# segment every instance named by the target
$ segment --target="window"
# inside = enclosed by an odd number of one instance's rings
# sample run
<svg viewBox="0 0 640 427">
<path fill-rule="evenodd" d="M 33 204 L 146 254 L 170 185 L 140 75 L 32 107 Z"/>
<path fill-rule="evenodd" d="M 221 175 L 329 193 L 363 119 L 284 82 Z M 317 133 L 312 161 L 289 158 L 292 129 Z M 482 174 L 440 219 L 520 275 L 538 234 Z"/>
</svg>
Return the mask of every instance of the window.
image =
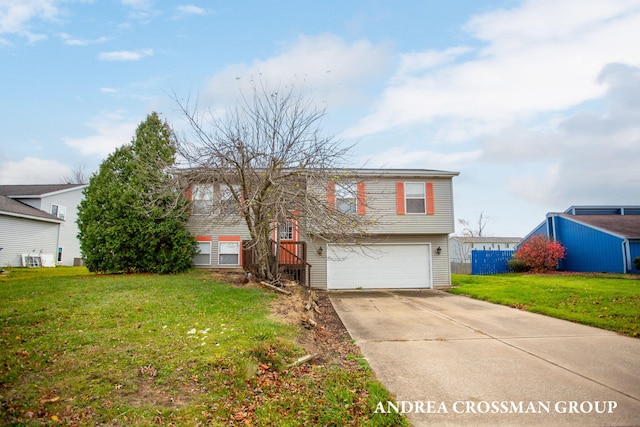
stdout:
<svg viewBox="0 0 640 427">
<path fill-rule="evenodd" d="M 288 221 L 280 224 L 279 229 L 279 236 L 280 240 L 293 240 L 293 225 L 292 221 Z"/>
<path fill-rule="evenodd" d="M 426 213 L 426 204 L 425 187 L 424 183 L 405 183 L 404 187 L 405 193 L 406 214 L 422 214 Z"/>
<path fill-rule="evenodd" d="M 240 241 L 218 241 L 218 265 L 239 265 L 240 255 Z"/>
<path fill-rule="evenodd" d="M 220 206 L 220 213 L 225 214 L 237 214 L 240 210 L 240 209 L 236 201 L 230 188 L 223 184 L 220 184 L 219 188 Z M 240 187 L 234 185 L 233 190 L 237 195 L 240 191 Z"/>
<path fill-rule="evenodd" d="M 57 262 L 62 262 L 62 256 L 63 248 L 61 247 L 59 247 L 57 253 Z"/>
<path fill-rule="evenodd" d="M 209 184 L 195 184 L 192 189 L 193 211 L 193 215 L 204 215 L 211 214 L 213 210 L 213 186 Z"/>
<path fill-rule="evenodd" d="M 55 216 L 59 218 L 64 220 L 66 215 L 66 207 L 55 204 L 51 204 L 51 209 L 50 213 Z"/>
<path fill-rule="evenodd" d="M 211 241 L 197 241 L 198 249 L 198 253 L 194 257 L 194 265 L 211 265 Z"/>
<path fill-rule="evenodd" d="M 336 208 L 339 212 L 353 214 L 357 213 L 357 191 L 355 183 L 338 183 L 335 188 L 335 192 Z"/>
</svg>

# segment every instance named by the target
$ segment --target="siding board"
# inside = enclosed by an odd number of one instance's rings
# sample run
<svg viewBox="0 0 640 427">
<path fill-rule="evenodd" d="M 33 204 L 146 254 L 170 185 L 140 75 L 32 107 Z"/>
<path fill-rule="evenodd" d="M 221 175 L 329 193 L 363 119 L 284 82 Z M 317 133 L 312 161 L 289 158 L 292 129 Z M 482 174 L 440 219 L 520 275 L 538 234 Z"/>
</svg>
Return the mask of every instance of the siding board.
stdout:
<svg viewBox="0 0 640 427">
<path fill-rule="evenodd" d="M 57 248 L 59 224 L 51 222 L 38 221 L 22 218 L 0 215 L 0 245 L 3 249 L 0 252 L 0 266 L 10 266 L 17 267 L 21 266 L 20 254 L 26 254 L 37 253 L 50 254 L 55 257 L 57 252 Z"/>
</svg>

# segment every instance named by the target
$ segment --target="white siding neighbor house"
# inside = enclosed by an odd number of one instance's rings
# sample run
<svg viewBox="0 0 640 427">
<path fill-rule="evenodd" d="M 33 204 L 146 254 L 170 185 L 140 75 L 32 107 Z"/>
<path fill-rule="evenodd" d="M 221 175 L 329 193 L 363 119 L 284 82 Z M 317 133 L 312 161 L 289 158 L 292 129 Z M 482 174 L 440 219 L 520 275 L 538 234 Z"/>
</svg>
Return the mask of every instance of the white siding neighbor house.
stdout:
<svg viewBox="0 0 640 427">
<path fill-rule="evenodd" d="M 450 239 L 451 253 L 451 263 L 471 263 L 471 250 L 514 250 L 515 246 L 520 242 L 521 238 L 519 237 L 490 237 L 452 236 Z"/>
<path fill-rule="evenodd" d="M 0 185 L 0 249 L 0 265 L 9 266 L 25 266 L 24 255 L 30 253 L 32 262 L 38 255 L 45 264 L 62 265 L 73 265 L 78 263 L 81 257 L 79 242 L 77 238 L 78 229 L 76 224 L 77 208 L 83 197 L 84 184 L 52 184 L 48 185 Z"/>
<path fill-rule="evenodd" d="M 450 286 L 449 235 L 454 232 L 453 194 L 452 179 L 458 172 L 418 169 L 353 169 L 348 171 L 348 178 L 358 196 L 342 200 L 336 186 L 327 189 L 327 203 L 338 209 L 352 208 L 354 215 L 375 216 L 375 225 L 369 230 L 365 241 L 355 239 L 349 244 L 349 236 L 343 236 L 341 244 L 329 243 L 313 235 L 302 236 L 294 219 L 279 230 L 281 246 L 289 244 L 292 252 L 310 267 L 303 280 L 314 288 L 334 290 L 345 289 L 375 289 L 384 288 L 411 289 L 445 287 Z M 247 228 L 240 216 L 232 223 L 213 222 L 206 217 L 215 204 L 213 199 L 225 197 L 218 182 L 196 184 L 186 192 L 194 204 L 188 226 L 199 242 L 200 252 L 193 261 L 197 267 L 241 270 L 245 265 L 247 256 L 242 244 L 250 239 Z M 315 184 L 307 182 L 307 192 Z"/>
</svg>

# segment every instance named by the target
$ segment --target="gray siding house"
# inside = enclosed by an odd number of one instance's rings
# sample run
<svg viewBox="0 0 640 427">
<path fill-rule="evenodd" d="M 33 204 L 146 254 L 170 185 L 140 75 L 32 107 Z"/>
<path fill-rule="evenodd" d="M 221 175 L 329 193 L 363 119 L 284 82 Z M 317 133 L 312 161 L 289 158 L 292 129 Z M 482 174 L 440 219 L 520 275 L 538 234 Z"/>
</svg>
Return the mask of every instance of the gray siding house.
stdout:
<svg viewBox="0 0 640 427">
<path fill-rule="evenodd" d="M 81 259 L 79 243 L 77 237 L 78 229 L 76 223 L 78 206 L 83 197 L 84 184 L 49 184 L 45 185 L 0 185 L 0 248 L 0 265 L 11 266 L 23 266 L 22 254 L 45 254 L 47 260 L 52 255 L 54 265 L 73 265 Z"/>
<path fill-rule="evenodd" d="M 349 179 L 357 183 L 358 195 L 355 201 L 354 214 L 376 216 L 375 225 L 369 231 L 365 241 L 349 242 L 349 236 L 343 236 L 342 243 L 328 243 L 314 235 L 302 236 L 294 221 L 279 231 L 281 243 L 304 241 L 304 261 L 311 266 L 308 281 L 311 287 L 322 289 L 374 289 L 385 288 L 408 289 L 450 287 L 449 236 L 454 230 L 452 178 L 459 172 L 406 169 L 355 169 L 349 171 Z M 240 217 L 231 223 L 212 223 L 205 210 L 193 209 L 188 225 L 200 244 L 200 254 L 195 257 L 194 262 L 197 267 L 238 270 L 243 268 L 242 242 L 249 240 L 248 230 Z M 221 192 L 214 182 L 197 191 L 215 196 Z M 326 203 L 337 203 L 334 199 L 328 194 Z M 307 182 L 307 191 L 313 187 L 313 183 Z"/>
</svg>

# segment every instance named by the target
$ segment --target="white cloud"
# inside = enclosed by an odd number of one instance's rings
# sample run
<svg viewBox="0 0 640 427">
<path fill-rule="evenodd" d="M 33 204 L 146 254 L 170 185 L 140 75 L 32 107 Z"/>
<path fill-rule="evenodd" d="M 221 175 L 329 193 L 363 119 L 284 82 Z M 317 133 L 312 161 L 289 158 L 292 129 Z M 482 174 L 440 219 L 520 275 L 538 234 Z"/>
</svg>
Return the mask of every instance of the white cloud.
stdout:
<svg viewBox="0 0 640 427">
<path fill-rule="evenodd" d="M 300 36 L 295 44 L 286 46 L 279 55 L 263 60 L 257 60 L 250 64 L 241 63 L 232 65 L 212 77 L 208 83 L 207 95 L 222 105 L 237 100 L 241 91 L 246 94 L 250 92 L 257 80 L 272 85 L 292 83 L 314 91 L 314 99 L 332 106 L 362 101 L 364 95 L 358 90 L 378 73 L 383 73 L 390 55 L 389 49 L 385 46 L 376 46 L 364 40 L 355 41 L 350 43 L 336 36 L 326 34 L 313 37 L 307 36 Z"/>
<path fill-rule="evenodd" d="M 120 113 L 108 113 L 96 118 L 86 125 L 94 131 L 94 135 L 81 138 L 63 138 L 64 142 L 69 146 L 79 150 L 82 155 L 89 156 L 96 156 L 100 158 L 105 157 L 119 147 L 130 142 L 135 134 L 135 131 L 139 123 L 126 120 Z"/>
<path fill-rule="evenodd" d="M 464 165 L 478 160 L 481 156 L 481 150 L 476 150 L 448 153 L 443 153 L 427 150 L 409 150 L 405 147 L 393 147 L 383 152 L 364 158 L 364 163 L 371 167 L 384 168 L 418 168 L 439 169 L 458 170 Z"/>
<path fill-rule="evenodd" d="M 63 41 L 66 45 L 75 46 L 84 46 L 93 44 L 97 44 L 104 43 L 110 39 L 106 37 L 100 37 L 96 39 L 81 39 L 75 38 L 70 35 L 66 33 L 60 33 L 59 36 Z"/>
<path fill-rule="evenodd" d="M 0 163 L 0 183 L 5 185 L 22 184 L 39 184 L 58 183 L 62 182 L 62 178 L 70 174 L 71 170 L 67 165 L 58 162 L 54 160 L 49 160 L 31 157 L 27 157 L 19 161 L 5 161 Z"/>
<path fill-rule="evenodd" d="M 4 0 L 0 2 L 0 34 L 14 34 L 26 38 L 32 43 L 47 37 L 45 35 L 32 32 L 32 21 L 37 20 L 41 20 L 49 22 L 56 20 L 59 12 L 56 0 Z"/>
<path fill-rule="evenodd" d="M 608 89 L 603 100 L 609 108 L 603 114 L 583 110 L 574 113 L 545 131 L 510 128 L 501 133 L 482 140 L 483 158 L 489 161 L 496 161 L 529 171 L 511 176 L 508 181 L 508 188 L 515 196 L 547 204 L 598 204 L 637 203 L 640 196 L 640 169 L 637 164 L 640 157 L 640 68 L 621 64 L 612 64 L 605 67 L 599 79 Z"/>
<path fill-rule="evenodd" d="M 528 119 L 542 112 L 560 111 L 603 95 L 605 88 L 596 81 L 596 76 L 606 63 L 620 61 L 640 65 L 640 48 L 628 41 L 640 39 L 640 3 L 636 1 L 593 1 L 589 2 L 570 0 L 532 0 L 524 3 L 521 7 L 478 15 L 467 23 L 466 29 L 481 45 L 475 49 L 460 47 L 439 51 L 416 52 L 400 56 L 398 71 L 381 97 L 375 104 L 372 112 L 345 134 L 354 138 L 410 125 L 430 123 L 436 119 L 445 117 L 449 120 L 475 121 L 483 128 L 492 123 L 504 126 Z M 477 136 L 486 130 L 471 128 L 468 132 Z"/>
<path fill-rule="evenodd" d="M 206 15 L 206 11 L 204 9 L 194 5 L 180 5 L 175 8 L 176 12 L 176 18 L 179 17 L 189 15 Z"/>
<path fill-rule="evenodd" d="M 153 55 L 153 49 L 143 49 L 145 50 L 133 51 L 122 51 L 102 52 L 98 54 L 98 59 L 105 61 L 137 61 L 147 56 Z"/>
</svg>

